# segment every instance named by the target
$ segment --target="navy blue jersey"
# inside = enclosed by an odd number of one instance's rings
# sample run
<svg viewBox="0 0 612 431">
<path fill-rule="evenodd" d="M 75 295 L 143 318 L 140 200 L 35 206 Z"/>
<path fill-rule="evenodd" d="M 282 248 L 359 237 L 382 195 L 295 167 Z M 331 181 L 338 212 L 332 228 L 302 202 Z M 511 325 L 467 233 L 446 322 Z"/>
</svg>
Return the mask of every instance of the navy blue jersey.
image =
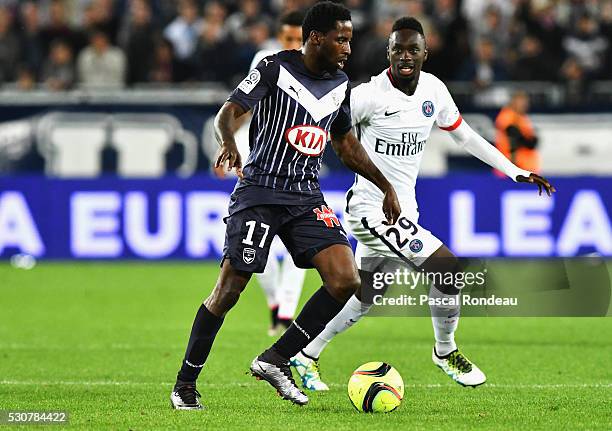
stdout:
<svg viewBox="0 0 612 431">
<path fill-rule="evenodd" d="M 347 75 L 340 70 L 332 74 L 315 75 L 307 70 L 303 61 L 303 55 L 299 50 L 282 51 L 263 59 L 236 88 L 227 99 L 253 112 L 249 133 L 250 154 L 243 164 L 244 178 L 237 184 L 230 205 L 230 213 L 254 205 L 268 204 L 301 205 L 322 200 L 318 179 L 322 156 L 331 134 L 344 134 L 351 129 L 350 92 Z"/>
</svg>

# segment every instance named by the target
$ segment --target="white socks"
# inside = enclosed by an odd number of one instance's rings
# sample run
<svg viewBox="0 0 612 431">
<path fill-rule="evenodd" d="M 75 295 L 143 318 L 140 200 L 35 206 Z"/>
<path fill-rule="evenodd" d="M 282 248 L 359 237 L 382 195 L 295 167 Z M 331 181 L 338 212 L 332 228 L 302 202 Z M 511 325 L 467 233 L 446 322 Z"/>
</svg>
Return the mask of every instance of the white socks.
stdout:
<svg viewBox="0 0 612 431">
<path fill-rule="evenodd" d="M 276 302 L 279 306 L 278 311 L 278 315 L 279 319 L 289 319 L 293 320 L 299 301 L 306 272 L 306 270 L 296 267 L 291 256 L 286 256 L 283 260 L 280 272 L 280 278 L 276 290 Z"/>
<path fill-rule="evenodd" d="M 372 305 L 362 304 L 360 300 L 353 294 L 339 313 L 328 323 L 323 331 L 303 349 L 304 354 L 312 358 L 319 358 L 320 354 L 335 335 L 344 331 L 355 324 L 358 320 L 368 312 Z"/>
<path fill-rule="evenodd" d="M 445 356 L 457 349 L 454 338 L 454 334 L 458 326 L 460 310 L 459 301 L 459 295 L 448 295 L 443 293 L 432 285 L 430 291 L 430 297 L 439 298 L 454 298 L 457 305 L 430 306 L 431 311 L 434 334 L 436 342 L 435 347 L 438 356 Z M 322 352 L 334 336 L 344 331 L 353 325 L 370 310 L 371 305 L 362 304 L 354 294 L 347 302 L 341 311 L 329 322 L 321 333 L 303 349 L 304 354 L 312 358 L 319 358 Z"/>
<path fill-rule="evenodd" d="M 278 283 L 280 267 L 278 260 L 274 256 L 270 256 L 265 267 L 264 272 L 260 274 L 256 274 L 259 283 L 266 297 L 266 300 L 269 308 L 274 308 L 278 304 L 276 298 L 276 288 Z"/>
<path fill-rule="evenodd" d="M 260 274 L 256 274 L 259 283 L 265 294 L 269 309 L 278 306 L 278 316 L 282 319 L 293 319 L 296 310 L 299 302 L 305 276 L 305 270 L 296 267 L 291 257 L 286 255 L 281 265 L 275 256 L 270 256 L 266 266 L 264 272 Z"/>
<path fill-rule="evenodd" d="M 435 339 L 435 349 L 438 356 L 445 356 L 457 349 L 454 338 L 454 334 L 458 326 L 460 309 L 459 300 L 459 295 L 448 295 L 443 293 L 432 284 L 429 294 L 430 298 L 455 298 L 456 306 L 442 306 L 430 305 L 431 315 Z"/>
</svg>

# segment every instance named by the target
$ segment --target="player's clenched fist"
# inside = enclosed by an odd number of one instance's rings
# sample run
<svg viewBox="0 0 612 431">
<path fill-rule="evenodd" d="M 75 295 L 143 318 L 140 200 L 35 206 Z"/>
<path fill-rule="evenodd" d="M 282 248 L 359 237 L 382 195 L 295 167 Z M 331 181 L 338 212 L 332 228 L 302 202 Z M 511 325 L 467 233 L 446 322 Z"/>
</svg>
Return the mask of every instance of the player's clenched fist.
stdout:
<svg viewBox="0 0 612 431">
<path fill-rule="evenodd" d="M 383 204 L 383 212 L 387 221 L 387 223 L 391 225 L 396 223 L 401 213 L 401 209 L 395 189 L 390 185 L 389 188 L 385 191 L 384 195 Z"/>
<path fill-rule="evenodd" d="M 227 167 L 227 171 L 231 171 L 234 167 L 238 176 L 241 180 L 243 176 L 242 171 L 242 163 L 241 156 L 238 150 L 236 143 L 232 142 L 224 141 L 220 148 L 218 157 L 215 163 L 215 168 L 218 168 L 224 165 L 226 161 L 228 162 Z"/>
</svg>

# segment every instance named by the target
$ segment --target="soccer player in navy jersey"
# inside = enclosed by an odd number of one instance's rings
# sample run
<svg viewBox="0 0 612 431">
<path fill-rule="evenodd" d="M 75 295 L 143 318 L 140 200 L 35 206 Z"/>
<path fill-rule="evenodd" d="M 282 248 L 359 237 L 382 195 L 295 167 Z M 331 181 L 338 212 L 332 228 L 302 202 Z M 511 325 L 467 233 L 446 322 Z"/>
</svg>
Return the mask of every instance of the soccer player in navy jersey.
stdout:
<svg viewBox="0 0 612 431">
<path fill-rule="evenodd" d="M 251 361 L 250 369 L 253 375 L 270 383 L 282 397 L 300 405 L 307 404 L 308 398 L 294 383 L 288 361 L 318 335 L 361 284 L 354 257 L 345 233 L 333 211 L 327 207 L 319 186 L 318 178 L 322 155 L 328 139 L 344 164 L 376 185 L 383 194 L 382 209 L 387 222 L 394 224 L 401 211 L 395 190 L 375 166 L 351 131 L 350 90 L 348 79 L 342 69 L 351 51 L 352 26 L 350 12 L 344 6 L 330 2 L 316 3 L 307 13 L 302 26 L 304 50 L 283 51 L 263 59 L 234 90 L 217 115 L 215 122 L 215 133 L 221 146 L 216 167 L 228 161 L 228 169 L 236 169 L 240 178 L 230 199 L 223 259 L 216 287 L 197 311 L 184 359 L 171 395 L 172 406 L 177 409 L 201 409 L 196 381 L 226 314 L 238 300 L 253 273 L 263 272 L 272 239 L 278 234 L 298 267 L 317 269 L 324 284 L 309 300 L 293 323 L 275 344 Z M 250 128 L 250 152 L 244 167 L 234 139 L 236 120 L 250 110 L 254 113 Z"/>
</svg>

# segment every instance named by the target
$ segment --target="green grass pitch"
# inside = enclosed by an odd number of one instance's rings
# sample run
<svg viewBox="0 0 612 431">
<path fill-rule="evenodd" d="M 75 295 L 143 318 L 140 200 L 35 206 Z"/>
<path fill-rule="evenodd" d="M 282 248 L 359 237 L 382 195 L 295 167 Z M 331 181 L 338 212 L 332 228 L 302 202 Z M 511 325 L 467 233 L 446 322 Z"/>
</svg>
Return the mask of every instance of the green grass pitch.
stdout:
<svg viewBox="0 0 612 431">
<path fill-rule="evenodd" d="M 243 429 L 277 430 L 440 429 L 612 429 L 612 321 L 608 318 L 466 318 L 461 321 L 457 338 L 465 353 L 488 374 L 488 383 L 477 389 L 463 388 L 452 382 L 431 363 L 432 331 L 428 318 L 367 318 L 339 337 L 329 347 L 321 359 L 322 373 L 331 386 L 331 392 L 311 395 L 311 403 L 302 409 L 280 399 L 268 385 L 245 374 L 251 359 L 274 341 L 266 336 L 268 314 L 262 292 L 253 280 L 234 310 L 228 315 L 198 384 L 206 410 L 194 412 L 178 412 L 170 409 L 169 393 L 184 351 L 195 310 L 214 285 L 217 273 L 216 264 L 160 263 L 42 263 L 29 271 L 14 269 L 5 263 L 0 265 L 0 410 L 68 410 L 71 429 Z M 345 385 L 353 369 L 364 362 L 382 359 L 399 369 L 407 386 L 404 402 L 396 412 L 384 415 L 358 414 L 350 404 Z M 309 272 L 303 297 L 312 293 L 319 285 L 317 274 Z"/>
</svg>

